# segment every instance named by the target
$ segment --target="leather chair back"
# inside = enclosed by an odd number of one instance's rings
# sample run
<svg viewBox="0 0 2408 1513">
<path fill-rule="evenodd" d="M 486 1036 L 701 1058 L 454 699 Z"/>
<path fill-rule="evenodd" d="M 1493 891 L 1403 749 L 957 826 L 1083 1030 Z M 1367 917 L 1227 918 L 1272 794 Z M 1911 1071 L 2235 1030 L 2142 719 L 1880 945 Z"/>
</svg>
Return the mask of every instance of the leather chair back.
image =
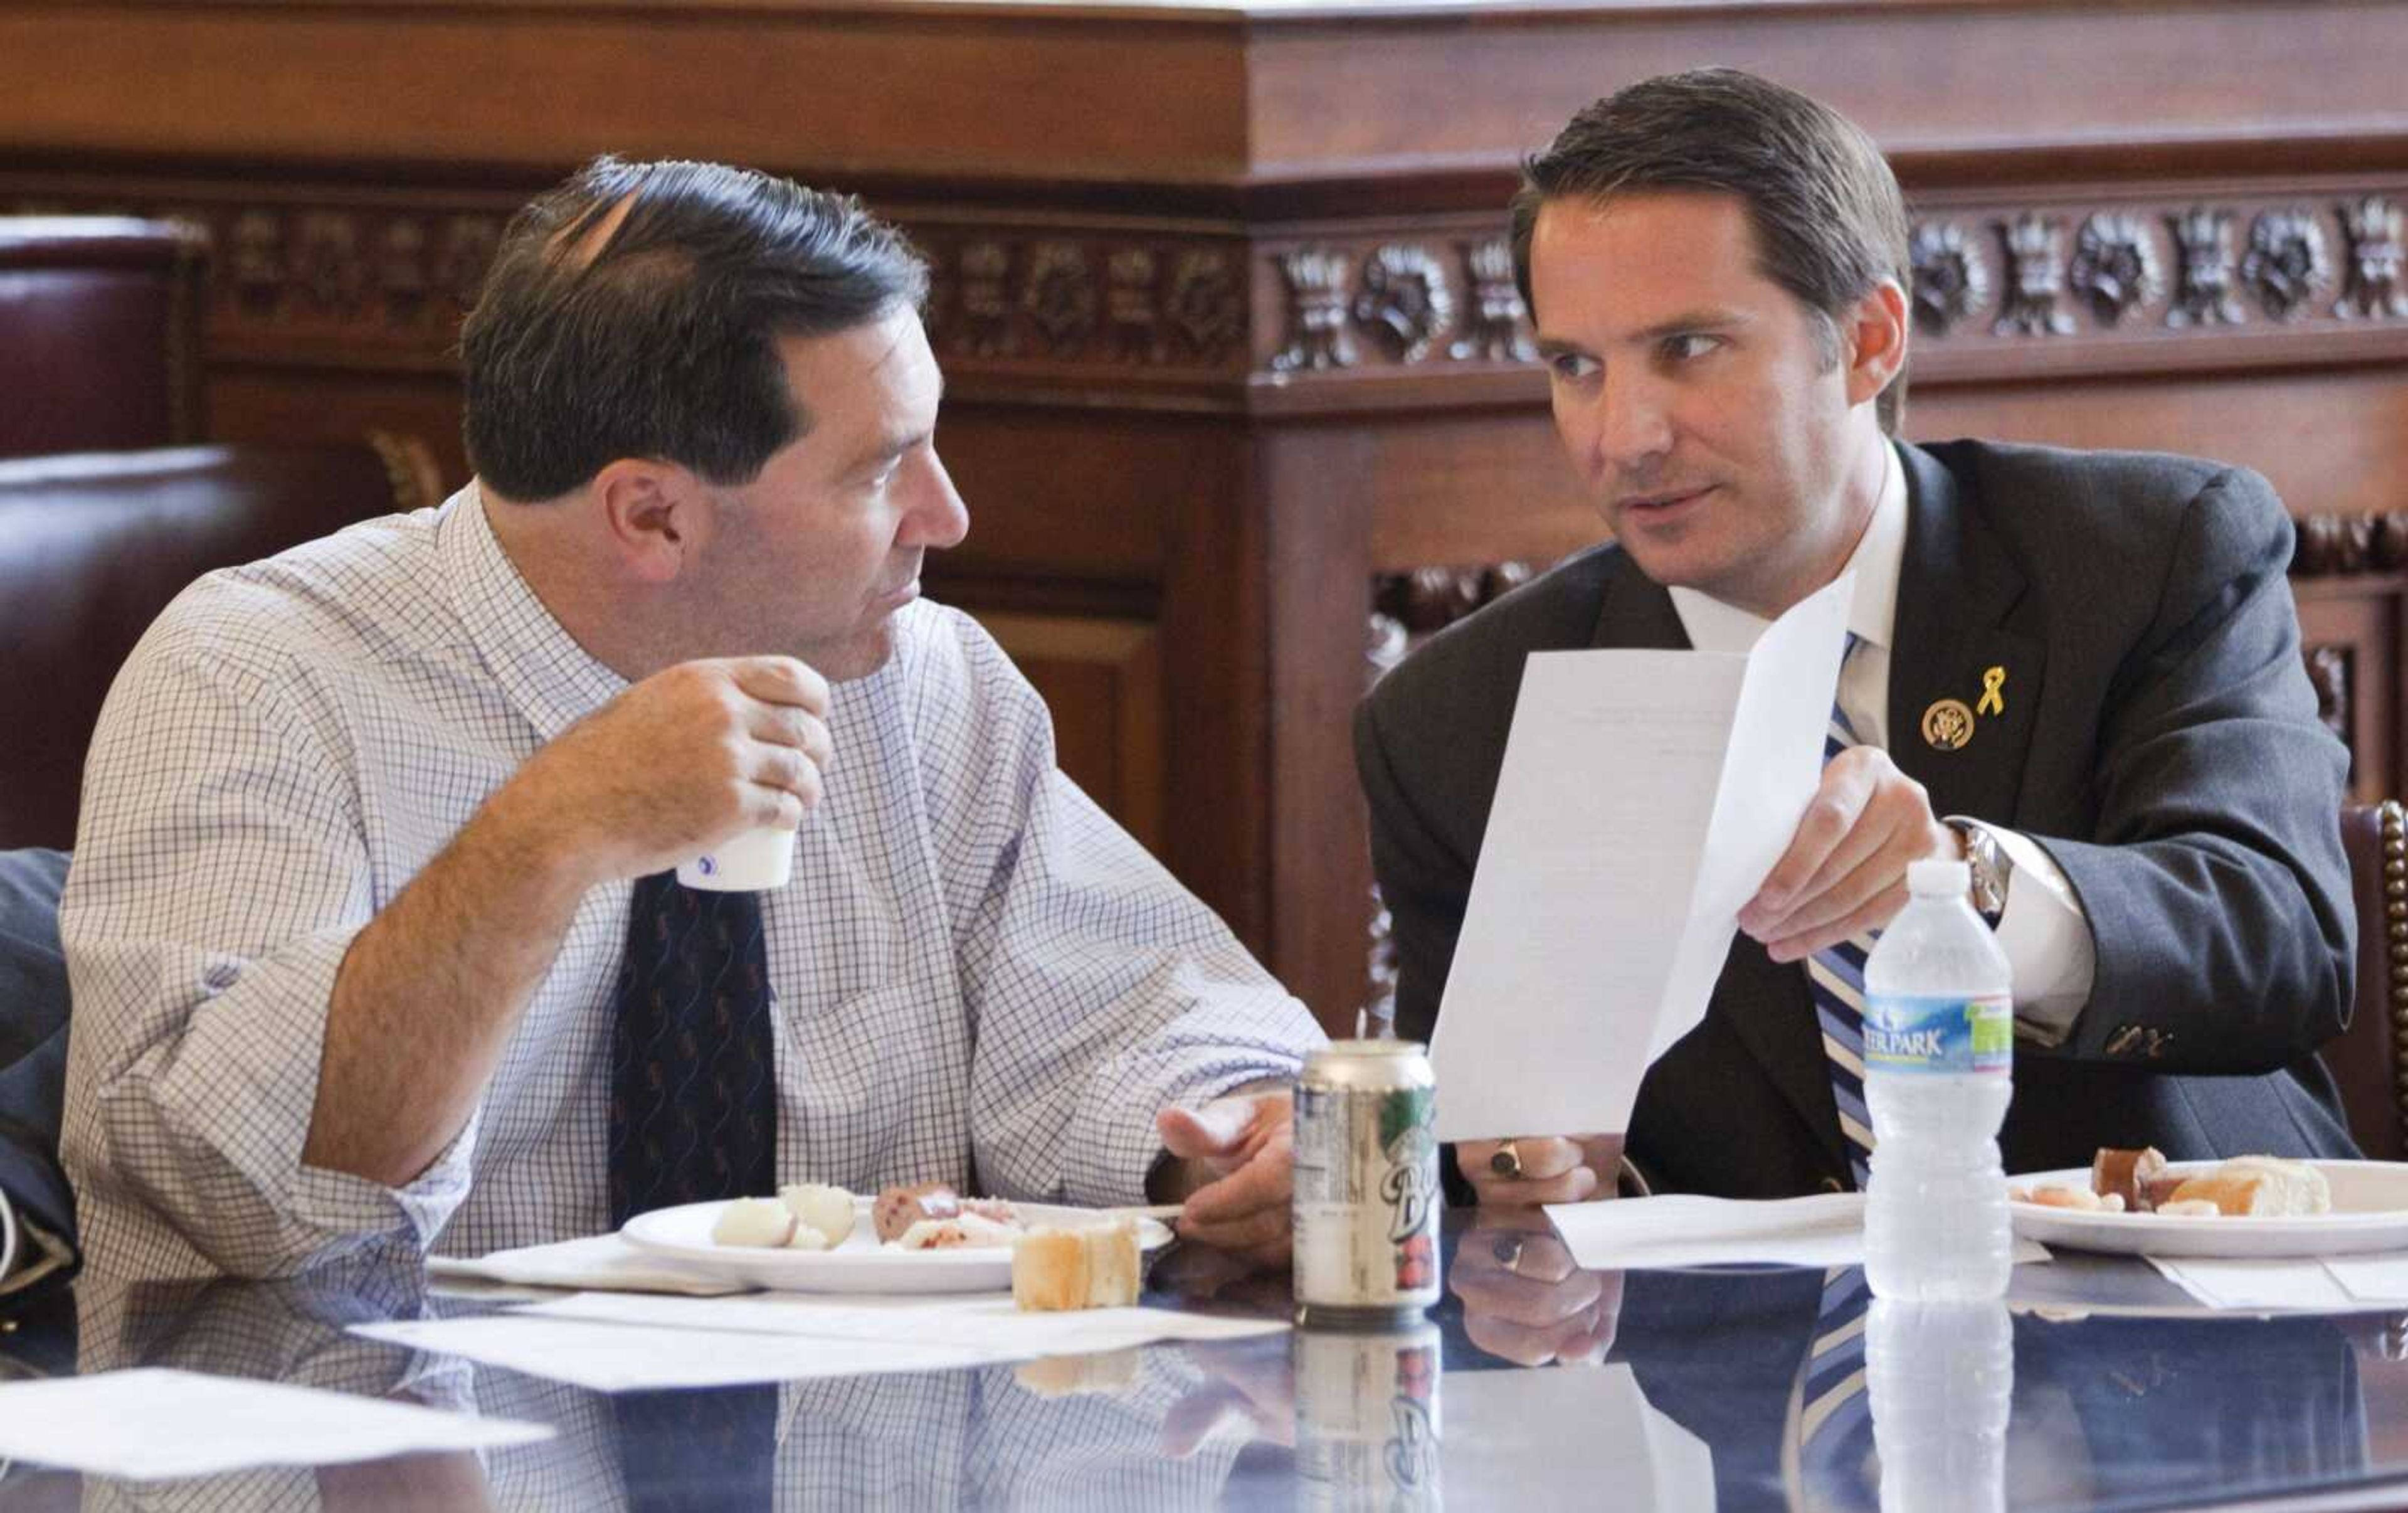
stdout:
<svg viewBox="0 0 2408 1513">
<path fill-rule="evenodd" d="M 362 518 L 437 502 L 436 470 L 418 443 L 380 437 L 354 444 L 301 447 L 217 447 L 94 454 L 0 461 L 0 848 L 73 844 L 85 752 L 106 693 L 126 656 L 158 613 L 194 579 L 213 569 L 256 560 Z"/>
<path fill-rule="evenodd" d="M 184 223 L 97 217 L 0 217 L 0 370 L 8 398 L 0 405 L 0 457 L 106 449 L 147 448 L 194 442 L 204 438 L 202 342 L 208 252 L 206 233 Z"/>
<path fill-rule="evenodd" d="M 2408 1042 L 2408 829 L 2401 802 L 2390 800 L 2378 805 L 2345 805 L 2341 815 L 2343 840 L 2350 860 L 2359 932 L 2357 984 L 2350 1027 L 2321 1052 L 2339 1087 L 2353 1137 L 2370 1159 L 2408 1160 L 2408 1062 L 2401 1058 Z"/>
</svg>

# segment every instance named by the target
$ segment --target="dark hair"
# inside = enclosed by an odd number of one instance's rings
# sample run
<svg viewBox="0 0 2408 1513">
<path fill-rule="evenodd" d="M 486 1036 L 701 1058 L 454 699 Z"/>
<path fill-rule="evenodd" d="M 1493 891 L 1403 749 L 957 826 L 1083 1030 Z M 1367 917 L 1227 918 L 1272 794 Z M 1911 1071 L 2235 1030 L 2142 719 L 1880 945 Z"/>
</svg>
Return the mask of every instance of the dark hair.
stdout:
<svg viewBox="0 0 2408 1513">
<path fill-rule="evenodd" d="M 1517 284 L 1534 314 L 1529 272 L 1531 240 L 1541 207 L 1555 199 L 1606 200 L 1626 192 L 1694 190 L 1729 194 L 1742 200 L 1758 247 L 1761 271 L 1820 317 L 1831 361 L 1838 357 L 1837 323 L 1885 278 L 1909 290 L 1908 223 L 1901 192 L 1885 158 L 1866 133 L 1834 110 L 1799 93 L 1737 69 L 1711 68 L 1661 76 L 1627 87 L 1580 110 L 1544 150 L 1524 161 L 1522 184 L 1511 202 L 1511 233 Z M 1876 402 L 1884 432 L 1896 434 L 1906 382 L 1901 370 Z"/>
<path fill-rule="evenodd" d="M 769 456 L 809 429 L 808 396 L 788 393 L 778 339 L 846 331 L 924 300 L 927 268 L 898 231 L 871 217 L 856 199 L 811 191 L 784 179 L 719 165 L 684 162 L 632 163 L 603 155 L 520 210 L 507 226 L 478 302 L 463 324 L 464 438 L 470 465 L 502 497 L 524 501 L 550 500 L 581 486 L 611 461 L 627 456 L 676 462 L 718 486 L 751 482 Z"/>
</svg>

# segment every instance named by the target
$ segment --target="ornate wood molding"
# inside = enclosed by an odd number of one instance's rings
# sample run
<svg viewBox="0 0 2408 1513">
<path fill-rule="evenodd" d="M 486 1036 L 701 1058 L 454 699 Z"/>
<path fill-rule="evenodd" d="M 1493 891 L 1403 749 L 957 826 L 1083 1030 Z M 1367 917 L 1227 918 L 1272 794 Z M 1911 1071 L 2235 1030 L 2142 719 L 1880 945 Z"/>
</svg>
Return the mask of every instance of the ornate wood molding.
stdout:
<svg viewBox="0 0 2408 1513">
<path fill-rule="evenodd" d="M 2366 572 L 2393 572 L 2408 567 L 2408 511 L 2354 513 L 2318 512 L 2295 517 L 2296 540 L 2290 572 L 2294 578 L 2315 578 Z"/>
<path fill-rule="evenodd" d="M 1289 240 L 1249 238 L 1240 223 L 1065 215 L 1017 219 L 905 205 L 896 214 L 932 260 L 931 332 L 956 374 L 1125 391 L 1132 376 L 1227 395 L 1251 382 L 1314 393 L 1329 402 L 1405 381 L 1414 396 L 1531 403 L 1537 353 L 1497 214 L 1412 217 L 1415 229 Z M 1950 191 L 1921 205 L 1911 240 L 1917 381 L 2008 375 L 2042 354 L 2052 370 L 2123 361 L 2140 341 L 2163 364 L 2168 341 L 2193 343 L 2218 367 L 2298 359 L 2300 339 L 2379 343 L 2384 353 L 2408 356 L 2402 180 L 2207 195 L 2137 187 L 2108 200 L 1979 198 Z M 209 323 L 211 351 L 228 358 L 433 369 L 448 366 L 457 323 L 489 263 L 513 196 L 437 187 L 361 193 L 322 184 L 266 185 L 208 179 L 145 182 L 150 192 L 125 197 L 89 179 L 44 187 L 32 175 L 0 173 L 0 210 L 171 214 L 206 229 L 219 251 Z"/>
</svg>

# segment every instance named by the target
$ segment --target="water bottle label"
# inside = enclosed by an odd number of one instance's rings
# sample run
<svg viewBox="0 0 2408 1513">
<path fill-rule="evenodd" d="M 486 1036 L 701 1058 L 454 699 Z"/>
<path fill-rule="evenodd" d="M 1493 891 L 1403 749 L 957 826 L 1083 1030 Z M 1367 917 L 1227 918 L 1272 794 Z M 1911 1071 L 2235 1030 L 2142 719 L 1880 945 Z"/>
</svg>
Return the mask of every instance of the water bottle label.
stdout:
<svg viewBox="0 0 2408 1513">
<path fill-rule="evenodd" d="M 1975 998 L 1949 995 L 1868 995 L 1864 1024 L 1864 1059 L 1869 1071 L 1957 1075 L 1971 1074 L 2007 1075 L 2011 1071 L 2013 1023 L 2011 1001 L 2006 995 Z"/>
</svg>

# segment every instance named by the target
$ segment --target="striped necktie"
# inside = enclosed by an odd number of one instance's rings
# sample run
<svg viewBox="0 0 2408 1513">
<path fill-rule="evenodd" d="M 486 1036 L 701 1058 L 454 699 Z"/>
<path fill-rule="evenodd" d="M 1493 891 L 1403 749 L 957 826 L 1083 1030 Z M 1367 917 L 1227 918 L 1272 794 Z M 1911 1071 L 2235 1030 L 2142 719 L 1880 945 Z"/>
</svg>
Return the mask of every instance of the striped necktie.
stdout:
<svg viewBox="0 0 2408 1513">
<path fill-rule="evenodd" d="M 1806 963 L 1809 988 L 1818 1020 L 1841 1130 L 1847 1147 L 1852 1175 L 1859 1190 L 1866 1187 L 1875 1141 L 1865 1099 L 1862 1024 L 1865 960 L 1878 932 L 1867 931 L 1811 954 Z M 1835 695 L 1824 757 L 1825 764 L 1859 741 Z M 1849 632 L 1842 665 L 1842 673 L 1862 641 L 1854 632 Z"/>
<path fill-rule="evenodd" d="M 1871 1296 L 1861 1266 L 1826 1272 L 1813 1333 L 1795 1390 L 1792 1417 L 1784 1449 L 1797 1460 L 1784 1470 L 1798 1506 L 1808 1509 L 1860 1508 L 1872 1506 L 1877 1497 L 1874 1425 L 1867 1385 L 1867 1326 Z"/>
</svg>

